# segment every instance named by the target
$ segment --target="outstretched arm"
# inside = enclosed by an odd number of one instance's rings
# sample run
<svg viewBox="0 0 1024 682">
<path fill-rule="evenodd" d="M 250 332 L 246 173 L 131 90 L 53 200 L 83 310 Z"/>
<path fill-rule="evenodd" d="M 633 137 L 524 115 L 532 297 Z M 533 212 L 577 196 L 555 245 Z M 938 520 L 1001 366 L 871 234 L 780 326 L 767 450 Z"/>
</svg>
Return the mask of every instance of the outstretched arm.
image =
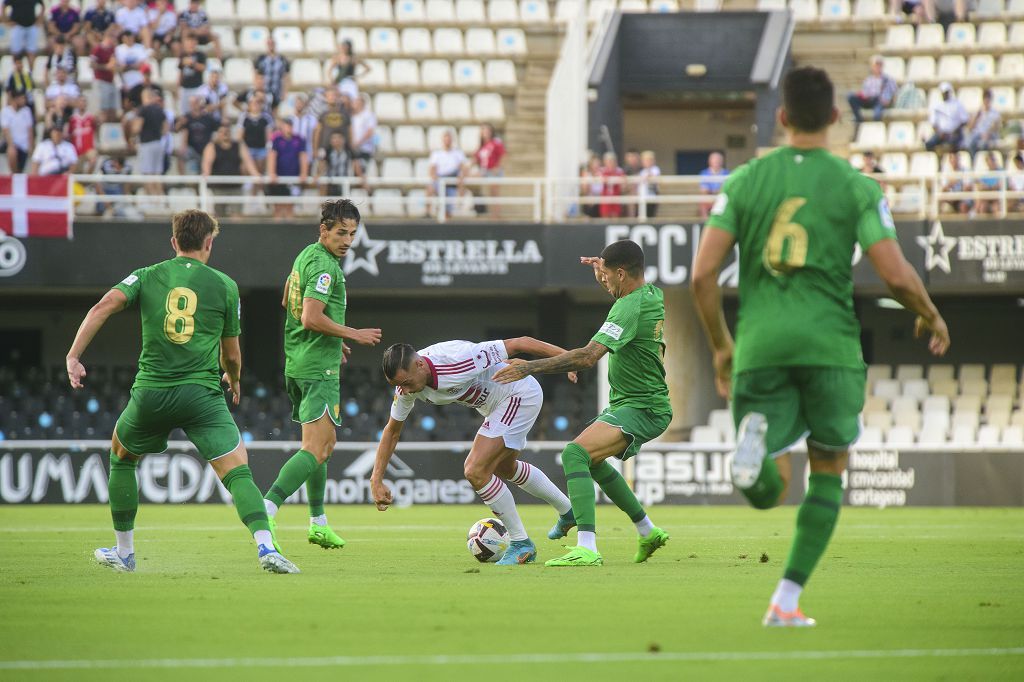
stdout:
<svg viewBox="0 0 1024 682">
<path fill-rule="evenodd" d="M 75 338 L 66 358 L 66 366 L 71 387 L 77 389 L 83 386 L 81 379 L 86 375 L 86 371 L 80 360 L 83 353 L 110 316 L 124 309 L 127 303 L 127 296 L 121 291 L 117 289 L 111 289 L 88 312 L 78 330 Z"/>
<path fill-rule="evenodd" d="M 302 328 L 326 335 L 352 341 L 362 345 L 374 346 L 381 340 L 381 332 L 379 328 L 356 329 L 339 324 L 330 319 L 324 312 L 325 306 L 323 301 L 313 298 L 305 297 L 303 301 L 301 320 Z"/>
<path fill-rule="evenodd" d="M 383 430 L 381 439 L 378 445 L 374 467 L 371 476 L 371 492 L 378 510 L 385 511 L 393 501 L 393 497 L 391 491 L 383 481 L 383 477 L 389 462 L 398 444 L 404 423 L 389 416 L 389 421 Z"/>
<path fill-rule="evenodd" d="M 593 367 L 604 354 L 608 353 L 608 348 L 592 340 L 586 347 L 579 348 L 561 353 L 555 356 L 533 361 L 511 360 L 508 366 L 504 367 L 494 375 L 493 380 L 499 383 L 511 383 L 536 374 L 549 374 L 567 372 L 573 372 Z"/>
<path fill-rule="evenodd" d="M 566 353 L 565 349 L 555 345 L 527 336 L 504 340 L 506 351 L 509 357 L 521 354 L 529 355 L 542 358 L 550 358 Z M 569 380 L 576 384 L 577 378 L 575 371 L 567 373 Z"/>
<path fill-rule="evenodd" d="M 691 287 L 696 300 L 697 310 L 713 353 L 716 373 L 716 384 L 719 394 L 725 398 L 729 397 L 732 368 L 733 340 L 727 327 L 721 303 L 721 292 L 718 282 L 718 275 L 722 263 L 733 247 L 735 240 L 731 234 L 722 229 L 710 228 L 705 230 L 702 236 L 694 266 L 693 278 Z"/>
<path fill-rule="evenodd" d="M 867 254 L 879 276 L 885 283 L 896 300 L 917 315 L 915 322 L 915 337 L 920 337 L 923 333 L 930 332 L 929 349 L 932 354 L 938 356 L 944 355 L 950 344 L 949 332 L 946 323 L 930 298 L 918 274 L 906 260 L 896 239 L 884 239 L 877 242 L 867 250 Z"/>
</svg>

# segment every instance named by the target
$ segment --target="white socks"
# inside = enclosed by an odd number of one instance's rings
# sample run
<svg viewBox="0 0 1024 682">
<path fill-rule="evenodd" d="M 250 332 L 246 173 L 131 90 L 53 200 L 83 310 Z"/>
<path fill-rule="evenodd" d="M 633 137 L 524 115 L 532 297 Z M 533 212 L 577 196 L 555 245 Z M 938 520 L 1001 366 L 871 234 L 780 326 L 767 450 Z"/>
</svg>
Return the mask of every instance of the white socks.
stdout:
<svg viewBox="0 0 1024 682">
<path fill-rule="evenodd" d="M 509 480 L 531 495 L 545 501 L 555 508 L 559 515 L 565 515 L 571 508 L 571 504 L 567 496 L 540 470 L 525 462 L 517 461 L 515 473 Z"/>
<path fill-rule="evenodd" d="M 781 579 L 778 584 L 776 589 L 771 598 L 771 604 L 779 607 L 780 610 L 787 613 L 795 611 L 798 609 L 799 598 L 802 591 L 802 586 L 788 579 Z"/>
<path fill-rule="evenodd" d="M 635 522 L 635 526 L 639 534 L 643 537 L 647 537 L 655 526 L 646 514 L 640 521 Z"/>
<path fill-rule="evenodd" d="M 529 539 L 518 513 L 512 493 L 500 479 L 492 475 L 491 479 L 480 489 L 476 491 L 480 498 L 505 525 L 513 541 Z"/>
<path fill-rule="evenodd" d="M 134 553 L 134 549 L 133 530 L 127 531 L 115 531 L 116 541 L 117 542 L 116 549 L 118 556 L 122 558 L 125 558 Z"/>
<path fill-rule="evenodd" d="M 273 539 L 269 530 L 256 530 L 253 535 L 256 544 L 265 546 L 269 548 L 273 548 Z"/>
<path fill-rule="evenodd" d="M 274 517 L 278 510 L 278 506 L 274 503 L 268 499 L 264 498 L 264 502 L 267 515 L 270 517 Z"/>
<path fill-rule="evenodd" d="M 592 551 L 597 552 L 596 539 L 596 533 L 591 531 L 577 531 L 577 545 L 583 547 Z"/>
<path fill-rule="evenodd" d="M 318 516 L 313 517 L 312 515 L 310 518 L 310 524 L 313 525 L 325 526 L 328 524 L 326 515 L 323 514 Z"/>
</svg>

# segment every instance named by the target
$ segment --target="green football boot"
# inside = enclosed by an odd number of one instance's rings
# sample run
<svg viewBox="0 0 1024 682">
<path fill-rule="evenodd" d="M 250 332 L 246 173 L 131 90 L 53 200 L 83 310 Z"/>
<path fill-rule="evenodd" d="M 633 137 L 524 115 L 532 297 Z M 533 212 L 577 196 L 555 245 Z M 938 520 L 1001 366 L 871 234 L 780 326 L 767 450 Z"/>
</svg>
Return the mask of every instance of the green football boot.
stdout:
<svg viewBox="0 0 1024 682">
<path fill-rule="evenodd" d="M 283 554 L 282 550 L 278 542 L 276 531 L 276 527 L 277 525 L 274 517 L 268 515 L 269 529 L 272 537 L 273 547 L 278 553 Z"/>
<path fill-rule="evenodd" d="M 327 525 L 321 525 L 311 524 L 308 534 L 308 542 L 319 546 L 325 549 L 336 549 L 344 547 L 346 542 L 339 536 Z"/>
<path fill-rule="evenodd" d="M 546 561 L 545 566 L 555 567 L 570 566 L 599 566 L 603 565 L 603 559 L 600 553 L 593 551 L 581 546 L 569 548 L 569 552 L 562 556 Z"/>
<path fill-rule="evenodd" d="M 664 546 L 670 538 L 666 532 L 657 527 L 653 527 L 648 536 L 644 537 L 642 536 L 638 537 L 638 548 L 634 558 L 634 562 L 639 563 L 645 562 L 656 550 Z"/>
</svg>

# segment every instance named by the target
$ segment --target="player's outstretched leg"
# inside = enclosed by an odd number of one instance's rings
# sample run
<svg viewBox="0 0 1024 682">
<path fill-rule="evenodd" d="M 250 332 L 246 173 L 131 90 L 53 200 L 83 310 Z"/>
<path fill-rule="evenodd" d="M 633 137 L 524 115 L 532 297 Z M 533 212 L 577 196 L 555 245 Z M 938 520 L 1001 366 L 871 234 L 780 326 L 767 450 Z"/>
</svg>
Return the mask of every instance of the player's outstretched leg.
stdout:
<svg viewBox="0 0 1024 682">
<path fill-rule="evenodd" d="M 343 548 L 346 542 L 332 530 L 328 524 L 324 506 L 327 477 L 327 460 L 319 465 L 306 482 L 306 486 L 310 517 L 310 525 L 308 533 L 308 542 L 327 549 Z"/>
<path fill-rule="evenodd" d="M 129 454 L 124 459 L 119 458 L 112 449 L 110 455 L 110 472 L 108 482 L 109 502 L 117 546 L 110 548 L 95 549 L 94 556 L 99 563 L 115 570 L 129 572 L 134 571 L 136 567 L 134 552 L 133 535 L 134 524 L 139 504 L 138 485 L 136 475 L 139 459 Z"/>
<path fill-rule="evenodd" d="M 777 505 L 785 488 L 785 483 L 774 460 L 767 456 L 766 435 L 768 426 L 765 415 L 751 411 L 742 418 L 737 431 L 737 446 L 732 458 L 732 480 L 737 489 L 746 497 L 753 507 L 760 509 L 768 509 Z"/>
<path fill-rule="evenodd" d="M 638 548 L 633 560 L 638 563 L 645 562 L 656 550 L 664 546 L 670 538 L 665 531 L 655 526 L 646 513 L 638 499 L 620 474 L 606 459 L 589 469 L 594 480 L 613 503 L 629 517 L 638 531 Z"/>
<path fill-rule="evenodd" d="M 587 450 L 575 442 L 567 444 L 562 453 L 562 464 L 566 475 L 567 487 L 574 517 L 577 523 L 577 545 L 564 555 L 546 562 L 545 566 L 599 566 L 603 564 L 603 559 L 596 549 L 596 499 L 591 471 L 591 457 Z"/>
<path fill-rule="evenodd" d="M 263 498 L 254 482 L 250 468 L 247 464 L 241 464 L 232 468 L 223 475 L 222 482 L 232 496 L 233 502 L 239 517 L 251 532 L 257 545 L 259 565 L 265 570 L 274 573 L 298 573 L 299 569 L 274 547 L 268 518 L 263 505 Z"/>
<path fill-rule="evenodd" d="M 542 470 L 517 459 L 514 463 L 514 471 L 508 480 L 518 486 L 524 491 L 535 497 L 544 501 L 553 506 L 560 516 L 548 534 L 549 539 L 553 540 L 566 536 L 569 530 L 576 525 L 569 498 L 558 488 Z"/>
</svg>

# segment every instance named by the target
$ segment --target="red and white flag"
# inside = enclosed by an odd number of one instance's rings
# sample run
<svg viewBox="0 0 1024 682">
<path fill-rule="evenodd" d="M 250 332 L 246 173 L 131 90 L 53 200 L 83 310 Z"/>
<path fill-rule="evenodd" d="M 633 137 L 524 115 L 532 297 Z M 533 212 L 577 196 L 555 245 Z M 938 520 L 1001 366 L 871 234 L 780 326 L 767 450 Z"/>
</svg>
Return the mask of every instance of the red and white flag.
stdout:
<svg viewBox="0 0 1024 682">
<path fill-rule="evenodd" d="M 16 237 L 57 237 L 68 238 L 72 237 L 71 200 L 69 193 L 69 175 L 31 176 L 22 173 L 11 176 L 0 176 L 0 229 L 8 235 Z"/>
</svg>

